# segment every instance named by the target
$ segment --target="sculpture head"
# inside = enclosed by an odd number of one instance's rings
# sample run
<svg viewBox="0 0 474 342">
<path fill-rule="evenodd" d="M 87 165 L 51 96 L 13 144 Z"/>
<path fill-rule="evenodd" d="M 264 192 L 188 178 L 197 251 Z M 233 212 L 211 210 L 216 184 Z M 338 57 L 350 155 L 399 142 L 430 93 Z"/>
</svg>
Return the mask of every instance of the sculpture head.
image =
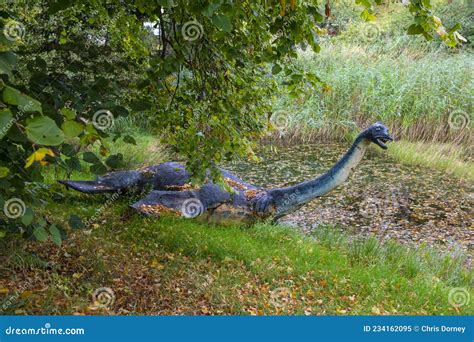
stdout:
<svg viewBox="0 0 474 342">
<path fill-rule="evenodd" d="M 364 131 L 362 132 L 360 136 L 376 144 L 382 148 L 387 150 L 387 145 L 384 144 L 388 141 L 393 141 L 393 139 L 390 135 L 388 131 L 388 128 L 380 122 L 378 122 L 368 128 Z"/>
</svg>

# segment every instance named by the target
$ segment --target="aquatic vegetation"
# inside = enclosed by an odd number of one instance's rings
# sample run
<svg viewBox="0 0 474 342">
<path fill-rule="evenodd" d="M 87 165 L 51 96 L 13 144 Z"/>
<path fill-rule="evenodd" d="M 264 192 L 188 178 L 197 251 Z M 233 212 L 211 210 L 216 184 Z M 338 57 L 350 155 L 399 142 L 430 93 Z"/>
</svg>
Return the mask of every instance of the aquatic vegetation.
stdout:
<svg viewBox="0 0 474 342">
<path fill-rule="evenodd" d="M 375 236 L 381 240 L 395 239 L 404 243 L 420 245 L 425 244 L 446 250 L 459 250 L 468 251 L 471 255 L 474 241 L 474 232 L 471 220 L 474 201 L 472 194 L 472 183 L 453 177 L 447 177 L 443 171 L 412 165 L 401 165 L 386 155 L 379 154 L 374 148 L 363 163 L 354 173 L 345 185 L 334 190 L 331 195 L 319 198 L 283 220 L 282 223 L 296 224 L 305 232 L 317 231 L 319 224 L 336 225 L 356 235 Z M 229 165 L 237 174 L 244 175 L 246 180 L 256 184 L 272 187 L 296 183 L 325 171 L 344 153 L 345 145 L 337 144 L 264 147 L 261 152 L 262 161 L 257 165 L 243 161 Z"/>
</svg>

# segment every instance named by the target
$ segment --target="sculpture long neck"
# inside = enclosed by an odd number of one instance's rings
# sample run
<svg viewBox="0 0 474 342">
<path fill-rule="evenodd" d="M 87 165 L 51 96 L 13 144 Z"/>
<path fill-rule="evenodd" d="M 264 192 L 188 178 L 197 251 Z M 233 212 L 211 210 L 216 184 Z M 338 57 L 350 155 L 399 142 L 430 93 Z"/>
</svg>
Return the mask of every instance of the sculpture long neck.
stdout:
<svg viewBox="0 0 474 342">
<path fill-rule="evenodd" d="M 354 143 L 341 159 L 329 170 L 318 178 L 300 183 L 290 187 L 273 189 L 269 190 L 275 202 L 276 211 L 275 218 L 284 216 L 296 210 L 305 204 L 329 192 L 347 180 L 350 174 L 360 162 L 364 155 L 370 142 L 359 135 Z"/>
</svg>

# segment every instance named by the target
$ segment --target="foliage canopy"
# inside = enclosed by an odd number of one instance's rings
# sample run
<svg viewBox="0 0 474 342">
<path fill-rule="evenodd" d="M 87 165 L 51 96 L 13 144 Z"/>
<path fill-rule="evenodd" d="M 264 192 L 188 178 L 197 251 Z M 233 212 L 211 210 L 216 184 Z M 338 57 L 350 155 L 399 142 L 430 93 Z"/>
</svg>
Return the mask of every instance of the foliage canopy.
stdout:
<svg viewBox="0 0 474 342">
<path fill-rule="evenodd" d="M 133 144 L 134 138 L 111 129 L 115 118 L 131 114 L 144 116 L 168 144 L 184 156 L 197 182 L 205 179 L 205 169 L 211 170 L 211 177 L 217 177 L 216 168 L 221 161 L 241 156 L 254 158 L 252 150 L 256 141 L 269 127 L 271 114 L 268 100 L 277 90 L 273 75 L 280 74 L 291 94 L 297 95 L 325 85 L 316 74 L 300 69 L 289 61 L 297 56 L 297 46 L 308 46 L 318 53 L 321 26 L 326 19 L 317 1 L 275 0 L 258 1 L 234 0 L 109 0 L 103 1 L 41 0 L 8 2 L 0 13 L 0 203 L 3 207 L 8 199 L 17 198 L 29 204 L 22 208 L 21 223 L 12 214 L 0 222 L 9 231 L 26 231 L 26 235 L 43 241 L 50 235 L 59 245 L 66 231 L 42 217 L 34 217 L 32 208 L 46 199 L 58 199 L 62 195 L 42 183 L 44 166 L 51 164 L 70 173 L 81 168 L 81 163 L 89 164 L 91 170 L 98 175 L 121 166 L 121 154 L 111 154 L 111 142 L 121 139 Z M 448 46 L 455 46 L 461 38 L 458 24 L 448 30 L 431 11 L 430 0 L 411 0 L 407 8 L 413 15 L 413 24 L 407 28 L 408 34 L 421 34 L 428 40 L 438 35 Z M 382 0 L 355 0 L 363 6 L 362 19 L 373 20 L 374 6 L 382 4 Z M 71 228 L 80 228 L 76 215 L 69 220 Z"/>
</svg>

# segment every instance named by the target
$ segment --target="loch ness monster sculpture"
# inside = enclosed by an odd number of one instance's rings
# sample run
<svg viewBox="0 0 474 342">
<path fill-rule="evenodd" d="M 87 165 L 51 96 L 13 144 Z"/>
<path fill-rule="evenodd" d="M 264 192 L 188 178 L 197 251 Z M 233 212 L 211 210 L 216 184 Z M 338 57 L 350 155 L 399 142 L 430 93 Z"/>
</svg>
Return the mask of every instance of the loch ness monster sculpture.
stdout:
<svg viewBox="0 0 474 342">
<path fill-rule="evenodd" d="M 385 142 L 393 140 L 389 133 L 388 128 L 381 123 L 377 122 L 359 134 L 350 148 L 335 165 L 323 174 L 315 178 L 287 187 L 267 189 L 249 184 L 225 169 L 219 169 L 224 180 L 233 190 L 229 191 L 220 185 L 209 182 L 197 188 L 189 184 L 190 175 L 182 164 L 175 162 L 168 162 L 147 167 L 139 170 L 117 171 L 101 176 L 92 181 L 84 181 L 62 180 L 58 182 L 81 192 L 92 194 L 122 191 L 144 188 L 151 185 L 152 190 L 143 198 L 130 206 L 148 216 L 159 216 L 164 213 L 169 213 L 190 218 L 196 218 L 210 222 L 240 222 L 251 223 L 259 220 L 270 219 L 275 220 L 297 210 L 304 205 L 313 200 L 326 194 L 346 181 L 354 169 L 361 161 L 369 145 L 373 143 L 386 150 Z"/>
</svg>

